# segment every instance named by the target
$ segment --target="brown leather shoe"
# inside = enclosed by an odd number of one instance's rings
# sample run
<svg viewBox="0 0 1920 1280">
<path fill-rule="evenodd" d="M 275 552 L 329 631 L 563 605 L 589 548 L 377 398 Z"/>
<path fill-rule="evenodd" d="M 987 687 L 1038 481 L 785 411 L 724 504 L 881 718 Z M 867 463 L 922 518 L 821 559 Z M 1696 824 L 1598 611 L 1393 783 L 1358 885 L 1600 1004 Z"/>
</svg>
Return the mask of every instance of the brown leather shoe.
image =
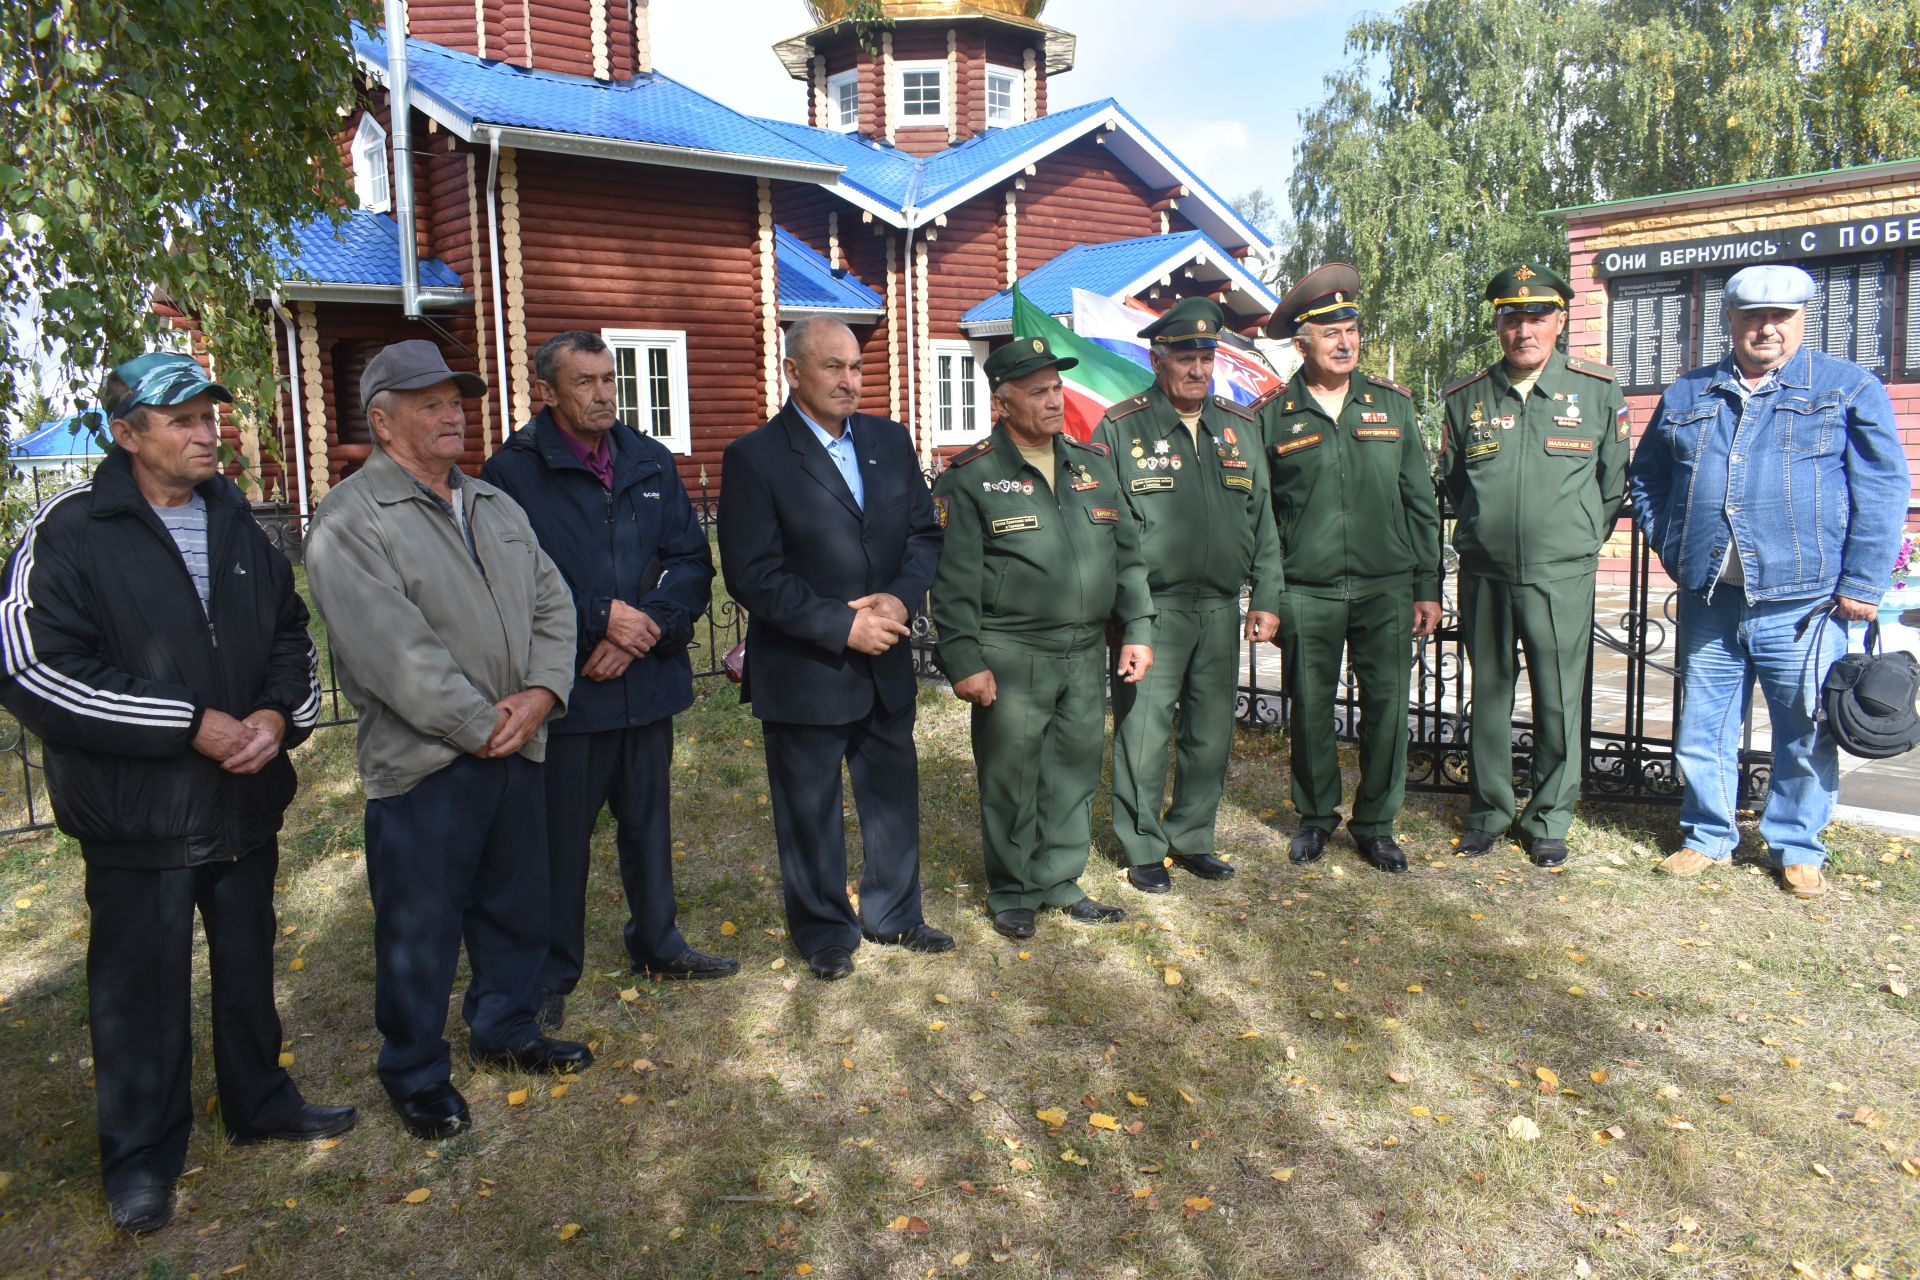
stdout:
<svg viewBox="0 0 1920 1280">
<path fill-rule="evenodd" d="M 1677 877 L 1693 877 L 1709 870 L 1725 868 L 1730 860 L 1719 860 L 1711 858 L 1692 848 L 1684 848 L 1660 862 L 1657 871 Z"/>
<path fill-rule="evenodd" d="M 1820 867 L 1808 864 L 1786 866 L 1781 874 L 1785 885 L 1797 898 L 1804 900 L 1815 899 L 1827 893 L 1828 885 Z"/>
</svg>

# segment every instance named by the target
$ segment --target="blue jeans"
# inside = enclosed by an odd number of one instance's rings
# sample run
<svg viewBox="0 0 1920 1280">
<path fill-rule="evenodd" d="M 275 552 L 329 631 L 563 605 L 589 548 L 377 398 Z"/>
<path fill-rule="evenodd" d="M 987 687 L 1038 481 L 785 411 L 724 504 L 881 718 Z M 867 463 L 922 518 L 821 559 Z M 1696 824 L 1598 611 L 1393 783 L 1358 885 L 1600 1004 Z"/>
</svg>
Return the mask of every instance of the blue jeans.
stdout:
<svg viewBox="0 0 1920 1280">
<path fill-rule="evenodd" d="M 1765 601 L 1749 605 L 1739 587 L 1720 584 L 1711 597 L 1683 590 L 1679 596 L 1678 637 L 1682 700 L 1675 752 L 1684 783 L 1679 821 L 1684 845 L 1718 861 L 1728 859 L 1741 839 L 1736 824 L 1739 739 L 1756 678 L 1768 705 L 1772 734 L 1772 763 L 1769 793 L 1759 829 L 1776 865 L 1822 865 L 1826 852 L 1819 838 L 1836 805 L 1838 782 L 1837 749 L 1831 734 L 1815 722 L 1820 686 L 1829 666 L 1846 650 L 1847 627 L 1827 613 L 1796 637 L 1798 625 L 1822 600 Z"/>
</svg>

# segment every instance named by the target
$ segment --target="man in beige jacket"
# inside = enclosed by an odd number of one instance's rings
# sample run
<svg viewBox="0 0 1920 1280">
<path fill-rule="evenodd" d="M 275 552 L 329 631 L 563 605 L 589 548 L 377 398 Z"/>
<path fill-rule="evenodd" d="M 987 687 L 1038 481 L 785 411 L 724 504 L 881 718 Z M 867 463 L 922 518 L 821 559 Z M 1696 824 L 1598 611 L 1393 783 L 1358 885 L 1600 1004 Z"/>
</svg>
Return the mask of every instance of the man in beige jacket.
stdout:
<svg viewBox="0 0 1920 1280">
<path fill-rule="evenodd" d="M 563 712 L 574 670 L 574 611 L 568 586 L 510 497 L 457 469 L 466 438 L 463 399 L 486 391 L 480 377 L 450 371 L 434 344 L 416 339 L 387 347 L 370 361 L 359 388 L 377 444 L 364 467 L 331 492 L 317 511 L 306 549 L 310 585 L 326 623 L 343 688 L 359 712 L 358 762 L 366 794 L 366 868 L 375 910 L 375 1017 L 384 1040 L 378 1073 L 409 1131 L 422 1138 L 450 1137 L 471 1123 L 466 1103 L 452 1083 L 444 1013 L 464 936 L 472 975 L 462 1007 L 474 1060 L 534 1070 L 572 1071 L 592 1062 L 587 1046 L 545 1038 L 535 1022 L 546 943 L 548 882 L 541 767 L 547 719 Z"/>
</svg>

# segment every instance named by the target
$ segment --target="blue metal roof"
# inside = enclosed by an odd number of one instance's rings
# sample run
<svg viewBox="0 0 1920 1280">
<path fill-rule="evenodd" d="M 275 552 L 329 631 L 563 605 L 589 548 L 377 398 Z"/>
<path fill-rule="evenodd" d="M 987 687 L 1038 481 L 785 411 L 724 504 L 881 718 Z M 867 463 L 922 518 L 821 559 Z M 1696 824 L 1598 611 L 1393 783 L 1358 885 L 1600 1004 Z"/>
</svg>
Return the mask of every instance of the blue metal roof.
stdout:
<svg viewBox="0 0 1920 1280">
<path fill-rule="evenodd" d="M 325 284 L 399 287 L 401 283 L 399 232 L 396 222 L 388 214 L 352 209 L 338 228 L 324 215 L 294 230 L 296 251 L 285 260 L 289 277 Z M 421 259 L 418 279 L 423 288 L 461 289 L 462 283 L 457 274 L 439 259 Z"/>
<path fill-rule="evenodd" d="M 1075 287 L 1113 298 L 1145 277 L 1156 275 L 1192 259 L 1203 248 L 1218 262 L 1235 262 L 1235 258 L 1199 230 L 1073 247 L 1026 275 L 1020 282 L 1022 295 L 1049 315 L 1067 315 L 1073 312 L 1072 292 Z M 975 305 L 960 318 L 962 326 L 1010 320 L 1012 315 L 1012 289 L 1003 289 Z M 1260 294 L 1268 310 L 1277 307 L 1280 300 L 1262 285 Z"/>
<path fill-rule="evenodd" d="M 824 310 L 879 311 L 885 306 L 880 295 L 850 274 L 836 274 L 825 257 L 781 227 L 775 226 L 775 239 L 778 304 L 783 308 Z"/>
<path fill-rule="evenodd" d="M 900 150 L 850 134 L 769 118 L 757 118 L 757 122 L 820 159 L 844 168 L 839 182 L 897 210 L 909 202 L 922 161 Z"/>
<path fill-rule="evenodd" d="M 614 81 L 523 68 L 454 51 L 416 39 L 407 40 L 410 84 L 422 107 L 437 106 L 464 135 L 476 122 L 818 167 L 822 159 L 757 121 L 656 72 Z M 378 68 L 384 68 L 387 56 L 384 34 L 355 27 L 355 53 Z"/>
<path fill-rule="evenodd" d="M 1042 148 L 1059 136 L 1083 130 L 1089 118 L 1119 106 L 1113 99 L 1108 98 L 1004 128 L 989 130 L 927 158 L 923 165 L 922 180 L 914 204 L 930 205 L 942 196 L 1031 151 Z"/>
<path fill-rule="evenodd" d="M 94 431 L 106 432 L 105 415 L 99 409 L 91 409 L 67 417 L 47 422 L 26 436 L 14 442 L 8 450 L 10 459 L 20 463 L 45 465 L 72 462 L 96 461 L 104 455 L 95 438 Z"/>
</svg>

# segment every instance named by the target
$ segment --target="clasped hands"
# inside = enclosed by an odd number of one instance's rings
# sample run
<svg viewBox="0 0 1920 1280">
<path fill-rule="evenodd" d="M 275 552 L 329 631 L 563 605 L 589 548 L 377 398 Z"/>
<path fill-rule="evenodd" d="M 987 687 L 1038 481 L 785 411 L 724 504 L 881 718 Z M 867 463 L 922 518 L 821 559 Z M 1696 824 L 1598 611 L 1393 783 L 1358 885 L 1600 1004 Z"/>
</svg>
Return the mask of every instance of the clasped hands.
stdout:
<svg viewBox="0 0 1920 1280">
<path fill-rule="evenodd" d="M 194 750 L 219 763 L 226 772 L 238 775 L 255 774 L 278 753 L 286 728 L 286 720 L 280 712 L 268 709 L 257 710 L 243 719 L 237 719 L 224 712 L 210 708 L 205 711 L 192 743 Z"/>
<path fill-rule="evenodd" d="M 903 602 L 892 594 L 883 592 L 866 595 L 848 602 L 855 615 L 846 644 L 847 649 L 870 656 L 882 654 L 910 635 L 909 613 Z"/>
<path fill-rule="evenodd" d="M 591 652 L 580 670 L 583 677 L 598 682 L 620 678 L 633 661 L 646 656 L 658 642 L 661 634 L 658 624 L 645 612 L 616 598 L 611 604 L 605 634 Z"/>
</svg>

